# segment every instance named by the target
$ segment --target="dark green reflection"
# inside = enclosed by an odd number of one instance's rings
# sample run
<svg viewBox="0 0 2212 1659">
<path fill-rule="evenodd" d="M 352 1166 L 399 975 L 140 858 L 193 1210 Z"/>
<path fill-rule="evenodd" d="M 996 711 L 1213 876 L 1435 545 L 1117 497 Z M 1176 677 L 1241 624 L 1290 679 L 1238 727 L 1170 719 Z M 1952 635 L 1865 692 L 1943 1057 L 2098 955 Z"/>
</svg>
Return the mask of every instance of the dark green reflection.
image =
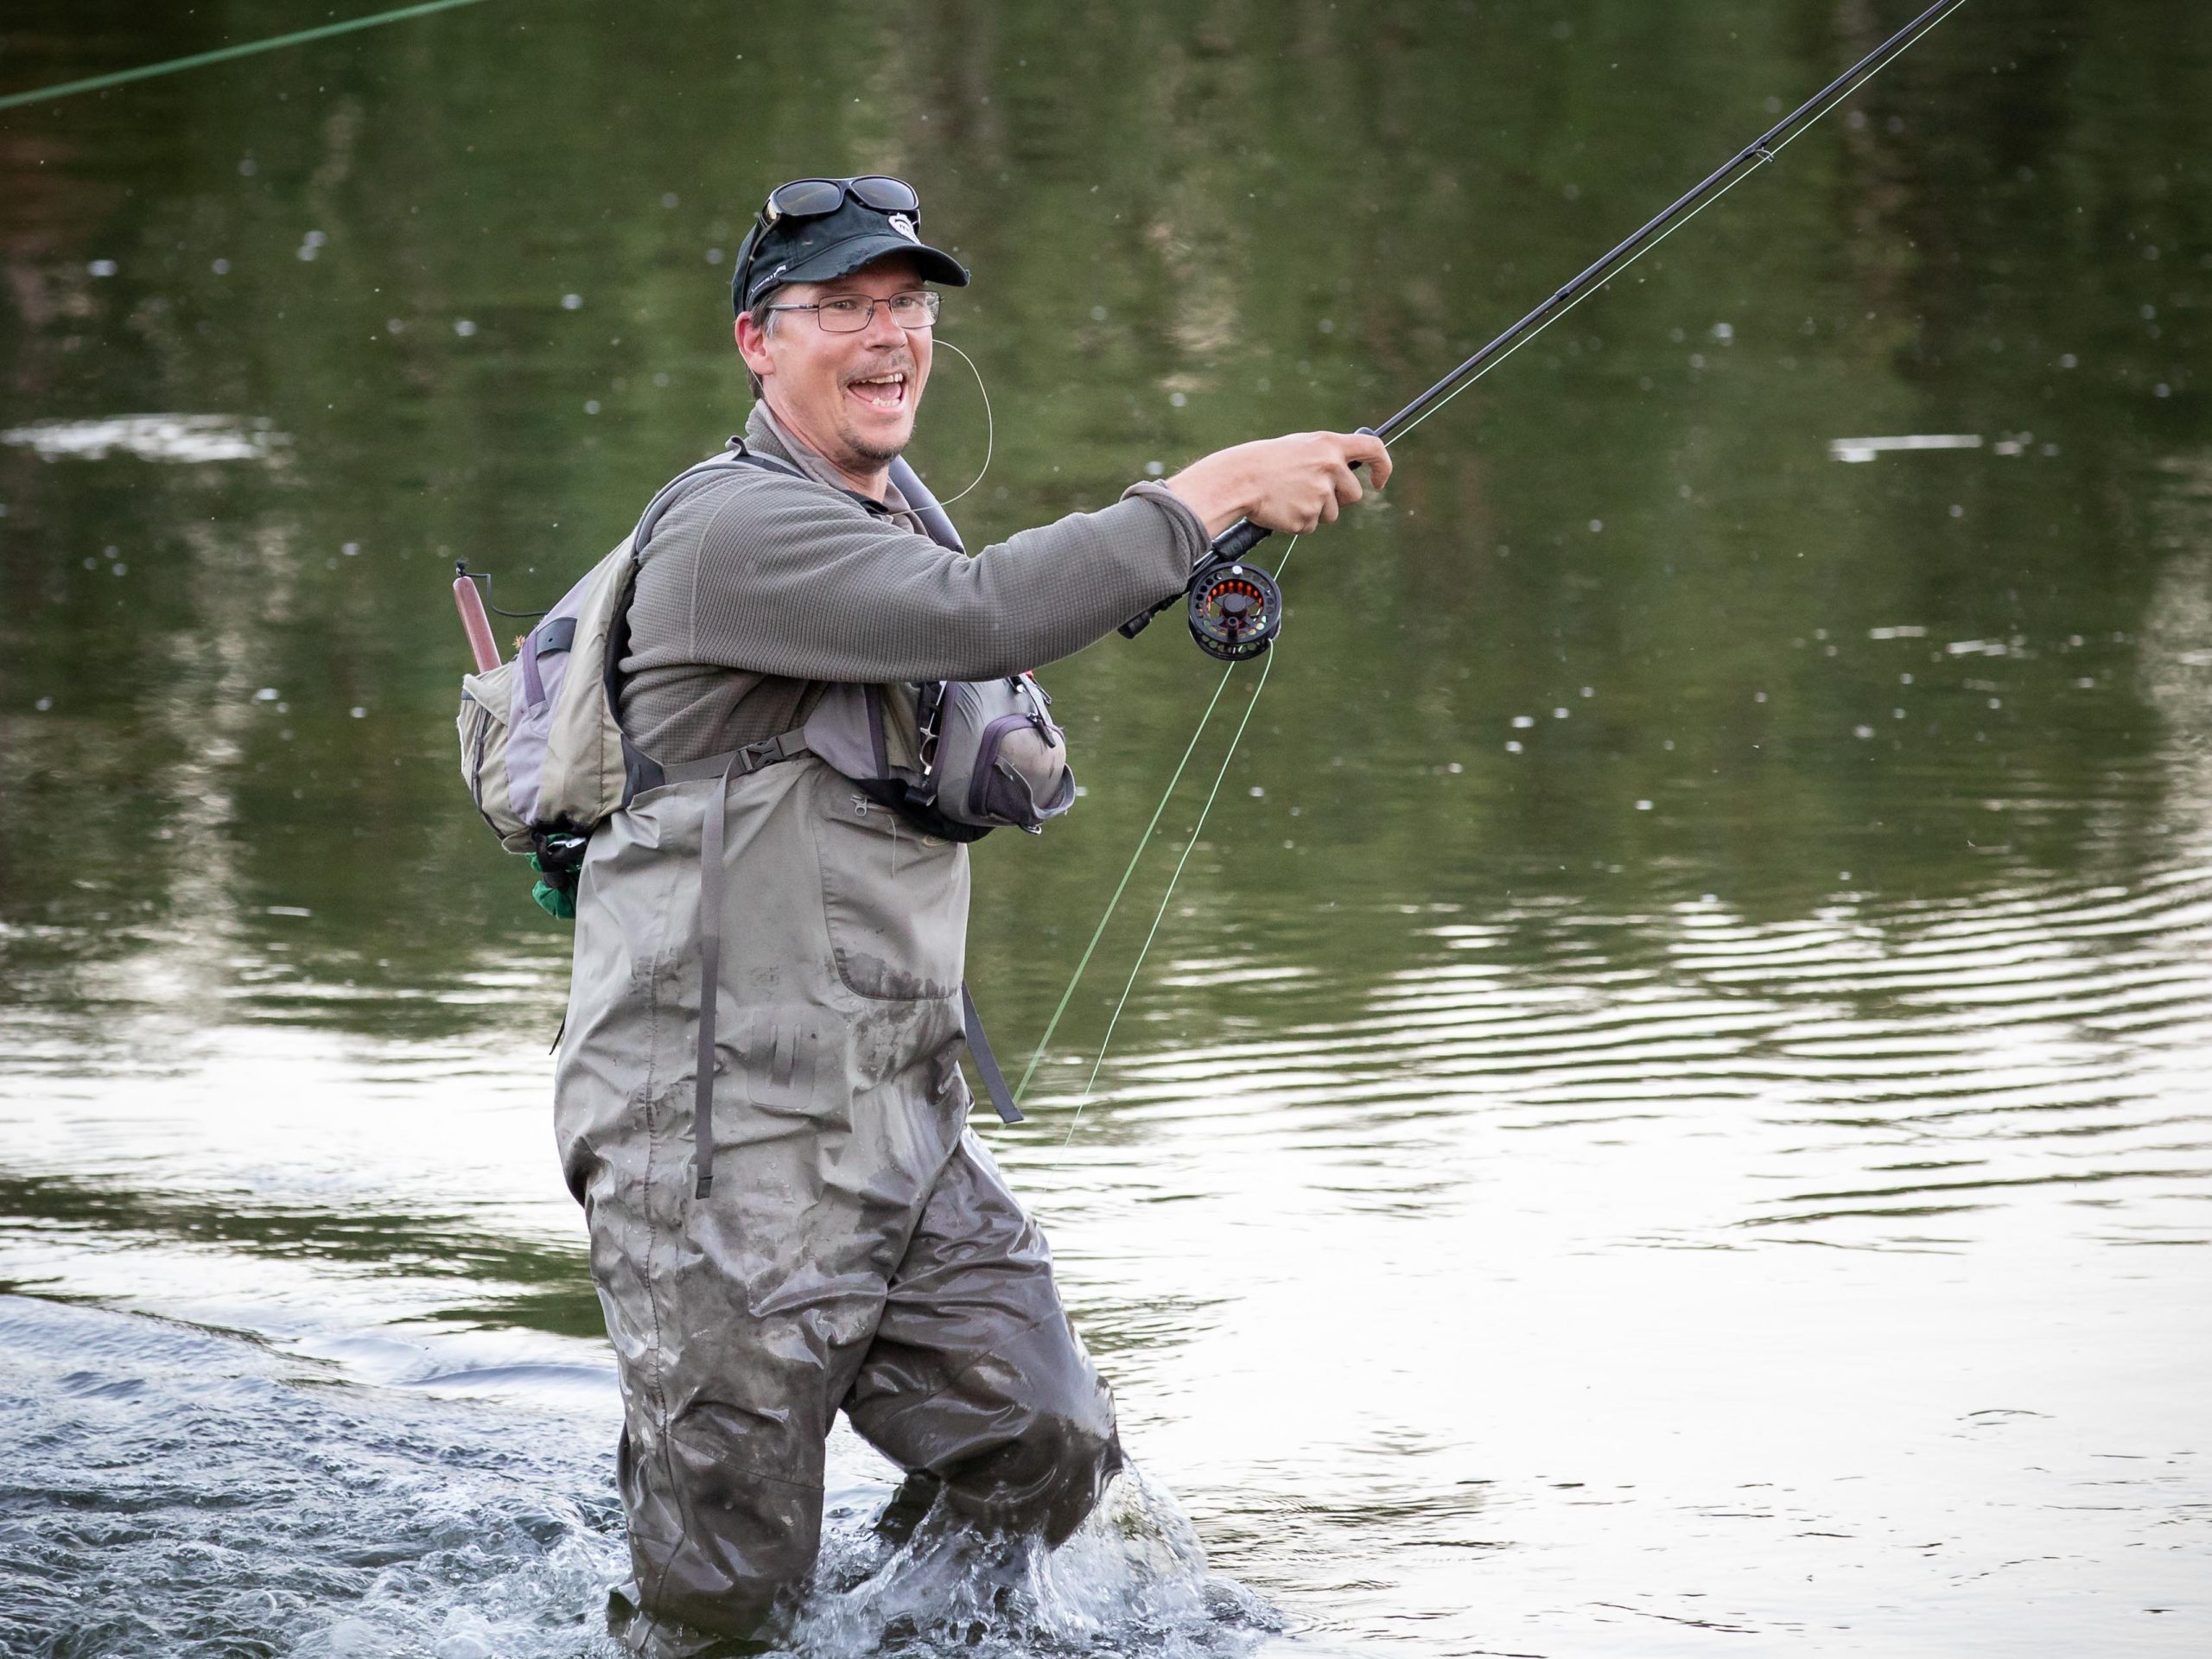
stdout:
<svg viewBox="0 0 2212 1659">
<path fill-rule="evenodd" d="M 58 1176 L 29 1177 L 0 1174 L 0 1224 L 13 1230 L 132 1236 L 172 1245 L 215 1247 L 251 1256 L 311 1261 L 434 1282 L 449 1281 L 470 1300 L 433 1316 L 452 1321 L 526 1327 L 575 1336 L 600 1337 L 604 1328 L 581 1250 L 547 1247 L 484 1233 L 461 1215 L 388 1207 L 339 1209 L 259 1202 L 245 1194 L 194 1195 Z M 25 1287 L 50 1295 L 51 1287 L 33 1286 Z"/>
<path fill-rule="evenodd" d="M 552 1025 L 567 947 L 466 807 L 448 736 L 462 652 L 445 588 L 454 556 L 493 569 L 509 601 L 549 600 L 618 537 L 658 481 L 741 423 L 745 396 L 727 343 L 726 262 L 763 187 L 795 172 L 887 168 L 922 183 L 930 223 L 977 271 L 944 326 L 983 365 L 1001 417 L 990 480 L 961 508 L 972 542 L 1113 496 L 1129 478 L 1242 436 L 1385 414 L 1894 25 L 1889 9 L 1838 5 L 1379 5 L 1351 38 L 1331 7 L 719 7 L 700 0 L 639 31 L 620 10 L 494 5 L 4 118 L 0 360 L 9 426 L 168 410 L 268 422 L 268 461 L 53 459 L 0 447 L 0 965 L 16 999 L 75 1020 L 118 995 L 90 968 L 176 950 L 237 1014 L 404 1036 Z M 1558 903 L 1633 918 L 1712 891 L 1754 919 L 1801 914 L 1841 891 L 1941 899 L 2030 873 L 2123 881 L 2163 856 L 2168 741 L 2139 647 L 2200 489 L 2207 410 L 2195 375 L 2212 236 L 2197 181 L 2212 17 L 2181 0 L 2091 10 L 2036 0 L 1966 10 L 1853 106 L 1406 442 L 1388 506 L 1299 548 L 1281 658 L 1165 938 L 1326 963 L 1322 1001 L 1343 1007 L 1427 949 L 1403 906 L 1507 918 Z M 1051 677 L 1084 746 L 1084 809 L 1044 846 L 986 844 L 976 976 L 1016 1051 L 1042 1022 L 1216 671 L 1169 627 L 1097 648 Z M 92 31 L 74 8 L 37 0 L 12 20 L 0 86 L 30 86 L 302 25 L 283 4 L 156 9 Z M 918 457 L 941 484 L 964 482 L 982 454 L 976 393 L 946 359 Z M 1141 880 L 1065 1035 L 1093 1042 L 1166 865 Z M 1982 434 L 1982 451 L 1834 461 L 1833 437 L 1923 431 Z M 1266 1001 L 1203 987 L 1176 993 L 1197 1017 L 1266 1021 Z"/>
</svg>

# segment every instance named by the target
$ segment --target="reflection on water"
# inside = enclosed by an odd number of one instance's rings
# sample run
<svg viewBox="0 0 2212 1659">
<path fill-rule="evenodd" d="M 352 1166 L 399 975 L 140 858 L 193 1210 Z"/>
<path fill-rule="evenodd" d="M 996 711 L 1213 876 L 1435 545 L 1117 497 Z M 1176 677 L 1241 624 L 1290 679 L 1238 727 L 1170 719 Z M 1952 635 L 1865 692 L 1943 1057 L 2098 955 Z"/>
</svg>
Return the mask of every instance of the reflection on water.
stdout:
<svg viewBox="0 0 2212 1659">
<path fill-rule="evenodd" d="M 270 431 L 266 419 L 246 425 L 227 416 L 213 415 L 138 415 L 88 421 L 43 421 L 0 432 L 0 443 L 26 447 L 45 460 L 68 458 L 99 461 L 120 453 L 147 460 L 191 463 L 268 460 L 286 440 L 283 435 Z"/>
<path fill-rule="evenodd" d="M 2038 0 L 1963 12 L 1846 113 L 1408 441 L 1389 498 L 1300 550 L 1274 669 L 1078 1122 L 1113 1002 L 1256 675 L 1240 673 L 1039 1075 L 1033 1121 L 994 1142 L 1052 1230 L 1065 1287 L 1147 1472 L 1051 1564 L 875 1537 L 889 1471 L 841 1433 L 823 1594 L 791 1637 L 804 1650 L 1649 1654 L 1722 1649 L 2196 1653 L 2211 1639 L 2211 1362 L 2212 435 L 2197 379 L 2212 230 L 2194 178 L 2212 21 L 2177 0 L 2094 14 Z M 0 120 L 0 1646 L 22 1653 L 605 1654 L 599 1608 L 621 1560 L 610 1368 L 546 1109 L 568 948 L 454 786 L 452 559 L 493 570 L 504 603 L 541 603 L 620 534 L 652 486 L 740 423 L 720 288 L 761 186 L 819 169 L 907 172 L 979 280 L 945 315 L 1014 420 L 963 518 L 978 544 L 1236 437 L 1385 413 L 1892 24 L 1880 6 L 1380 6 L 1350 41 L 1338 16 L 966 7 L 912 18 L 684 3 L 650 52 L 619 17 L 477 9 Z M 1218 673 L 1166 627 L 1050 670 L 1089 794 L 1043 843 L 980 847 L 971 975 L 1009 1052 L 1035 1039 Z M 262 0 L 92 31 L 37 0 L 8 41 L 12 88 L 297 26 Z M 933 390 L 919 463 L 963 481 L 982 461 L 981 404 L 950 379 Z"/>
</svg>

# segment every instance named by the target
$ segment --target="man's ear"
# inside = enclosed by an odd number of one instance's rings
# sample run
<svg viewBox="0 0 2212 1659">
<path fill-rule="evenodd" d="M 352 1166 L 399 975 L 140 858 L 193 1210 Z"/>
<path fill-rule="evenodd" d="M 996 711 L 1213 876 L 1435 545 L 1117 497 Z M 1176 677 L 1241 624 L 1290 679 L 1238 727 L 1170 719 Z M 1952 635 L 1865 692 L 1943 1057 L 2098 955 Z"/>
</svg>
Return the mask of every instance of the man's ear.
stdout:
<svg viewBox="0 0 2212 1659">
<path fill-rule="evenodd" d="M 738 315 L 734 324 L 734 339 L 744 363 L 752 372 L 765 378 L 775 372 L 772 359 L 766 346 L 766 334 L 755 325 L 750 313 Z"/>
</svg>

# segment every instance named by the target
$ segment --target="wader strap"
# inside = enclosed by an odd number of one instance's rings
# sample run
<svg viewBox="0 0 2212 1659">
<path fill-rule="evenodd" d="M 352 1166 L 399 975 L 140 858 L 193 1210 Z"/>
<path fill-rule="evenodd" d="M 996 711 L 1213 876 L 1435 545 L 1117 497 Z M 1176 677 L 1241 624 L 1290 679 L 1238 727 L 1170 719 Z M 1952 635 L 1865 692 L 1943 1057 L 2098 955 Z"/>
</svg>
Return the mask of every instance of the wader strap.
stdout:
<svg viewBox="0 0 2212 1659">
<path fill-rule="evenodd" d="M 963 981 L 961 989 L 962 1011 L 966 1040 L 993 1105 L 1003 1122 L 1012 1124 L 1026 1120 L 1014 1102 L 986 1036 L 972 994 Z"/>
<path fill-rule="evenodd" d="M 725 859 L 728 789 L 733 778 L 745 776 L 776 762 L 809 753 L 800 732 L 791 731 L 702 761 L 680 764 L 665 769 L 671 782 L 709 776 L 717 781 L 703 819 L 698 923 L 700 939 L 700 1002 L 695 1061 L 694 1123 L 695 1198 L 706 1198 L 712 1191 L 714 1146 L 712 1109 L 716 1065 L 721 928 L 726 879 Z"/>
<path fill-rule="evenodd" d="M 704 1198 L 710 1193 L 713 1181 L 712 1107 L 717 1052 L 716 1035 L 724 885 L 724 849 L 728 782 L 741 757 L 734 753 L 728 758 L 706 810 L 702 831 L 700 893 L 700 1002 L 695 1061 L 694 1141 L 695 1146 L 695 1198 Z"/>
</svg>

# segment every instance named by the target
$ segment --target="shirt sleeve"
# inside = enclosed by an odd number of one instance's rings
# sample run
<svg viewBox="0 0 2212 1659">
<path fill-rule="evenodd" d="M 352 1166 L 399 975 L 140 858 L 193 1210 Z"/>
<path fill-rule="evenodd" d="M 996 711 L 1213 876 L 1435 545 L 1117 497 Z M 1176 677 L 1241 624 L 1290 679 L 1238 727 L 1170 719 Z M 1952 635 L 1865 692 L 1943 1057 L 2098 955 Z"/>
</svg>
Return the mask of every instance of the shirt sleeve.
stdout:
<svg viewBox="0 0 2212 1659">
<path fill-rule="evenodd" d="M 991 678 L 1037 666 L 1073 653 L 1183 587 L 1206 541 L 1201 520 L 1161 484 L 1137 483 L 1116 505 L 1022 531 L 971 556 L 950 551 L 809 481 L 755 474 L 713 493 L 690 513 L 699 537 L 691 632 L 693 660 L 761 674 L 830 682 Z M 690 528 L 664 524 L 653 538 L 657 544 Z"/>
</svg>

